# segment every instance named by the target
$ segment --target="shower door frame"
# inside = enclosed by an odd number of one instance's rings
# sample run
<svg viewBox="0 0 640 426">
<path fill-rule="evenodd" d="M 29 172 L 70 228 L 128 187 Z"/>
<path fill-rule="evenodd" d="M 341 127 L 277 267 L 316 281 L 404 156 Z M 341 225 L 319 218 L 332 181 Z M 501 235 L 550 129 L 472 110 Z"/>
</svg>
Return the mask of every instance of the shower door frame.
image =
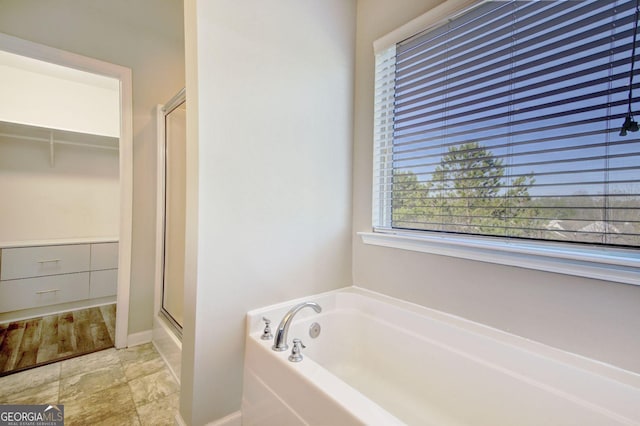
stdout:
<svg viewBox="0 0 640 426">
<path fill-rule="evenodd" d="M 184 88 L 164 105 L 158 105 L 156 110 L 157 132 L 157 213 L 156 223 L 157 225 L 156 234 L 156 279 L 154 305 L 154 312 L 163 318 L 175 333 L 178 338 L 182 339 L 182 327 L 164 307 L 164 291 L 166 240 L 166 174 L 167 161 L 166 118 L 175 108 L 179 107 L 182 103 L 186 103 L 186 89 Z"/>
</svg>

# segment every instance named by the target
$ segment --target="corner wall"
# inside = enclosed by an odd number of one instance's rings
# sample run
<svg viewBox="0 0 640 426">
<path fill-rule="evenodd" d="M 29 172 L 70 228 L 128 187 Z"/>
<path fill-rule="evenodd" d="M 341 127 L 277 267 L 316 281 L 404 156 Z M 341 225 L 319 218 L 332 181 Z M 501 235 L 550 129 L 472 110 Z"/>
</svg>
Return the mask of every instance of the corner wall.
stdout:
<svg viewBox="0 0 640 426">
<path fill-rule="evenodd" d="M 440 1 L 402 0 L 391 2 L 384 0 L 360 0 L 358 4 L 357 28 L 354 148 L 353 284 L 466 318 L 540 342 L 640 373 L 640 341 L 637 337 L 640 326 L 640 286 L 627 285 L 415 252 L 365 245 L 355 233 L 371 230 L 372 155 L 373 121 L 373 76 L 374 70 L 373 41 L 437 5 Z"/>
<path fill-rule="evenodd" d="M 188 135 L 187 150 L 187 243 L 181 413 L 188 425 L 201 425 L 238 410 L 241 402 L 245 314 L 251 308 L 351 285 L 351 174 L 354 46 L 355 38 L 355 1 L 338 0 L 212 1 L 189 0 L 185 5 L 187 68 Z"/>
</svg>

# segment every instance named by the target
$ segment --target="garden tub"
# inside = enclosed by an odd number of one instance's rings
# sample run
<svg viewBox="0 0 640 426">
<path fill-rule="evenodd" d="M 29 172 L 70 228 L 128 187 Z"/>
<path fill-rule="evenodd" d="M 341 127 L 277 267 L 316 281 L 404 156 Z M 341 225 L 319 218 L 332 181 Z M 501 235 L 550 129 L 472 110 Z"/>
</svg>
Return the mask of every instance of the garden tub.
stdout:
<svg viewBox="0 0 640 426">
<path fill-rule="evenodd" d="M 640 375 L 547 346 L 454 316 L 355 287 L 338 290 L 248 312 L 242 409 L 242 417 L 244 425 L 482 425 L 640 425 Z M 293 338 L 299 338 L 307 348 L 302 349 L 303 361 L 289 362 L 290 351 L 277 352 L 272 350 L 273 340 L 262 340 L 265 317 L 272 321 L 271 327 L 274 333 L 284 315 L 294 306 L 304 301 L 314 301 L 322 307 L 320 314 L 311 309 L 302 309 L 294 317 L 288 333 L 289 347 Z M 312 323 L 320 324 L 320 333 L 315 339 L 309 335 Z"/>
</svg>

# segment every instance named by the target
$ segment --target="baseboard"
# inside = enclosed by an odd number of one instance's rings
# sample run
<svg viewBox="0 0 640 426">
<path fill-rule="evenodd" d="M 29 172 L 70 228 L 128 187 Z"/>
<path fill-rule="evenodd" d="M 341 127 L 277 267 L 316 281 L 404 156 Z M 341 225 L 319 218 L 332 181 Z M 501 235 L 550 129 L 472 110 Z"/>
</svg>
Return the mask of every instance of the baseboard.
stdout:
<svg viewBox="0 0 640 426">
<path fill-rule="evenodd" d="M 242 426 L 242 420 L 241 411 L 239 410 L 228 415 L 213 422 L 207 424 L 207 426 Z"/>
<path fill-rule="evenodd" d="M 127 337 L 127 347 L 130 347 L 152 342 L 152 330 L 146 330 L 141 332 L 130 334 Z"/>
</svg>

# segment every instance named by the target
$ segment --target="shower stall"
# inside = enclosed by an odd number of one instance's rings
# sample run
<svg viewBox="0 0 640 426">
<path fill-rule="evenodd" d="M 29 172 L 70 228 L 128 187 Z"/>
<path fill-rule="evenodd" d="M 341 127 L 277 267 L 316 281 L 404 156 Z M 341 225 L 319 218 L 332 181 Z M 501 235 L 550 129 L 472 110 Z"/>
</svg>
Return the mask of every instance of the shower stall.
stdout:
<svg viewBox="0 0 640 426">
<path fill-rule="evenodd" d="M 183 89 L 165 104 L 157 106 L 158 160 L 158 172 L 156 252 L 156 271 L 155 310 L 153 334 L 154 344 L 178 380 L 180 379 L 181 345 L 184 299 L 185 198 L 186 186 L 186 101 L 185 90 Z"/>
</svg>

